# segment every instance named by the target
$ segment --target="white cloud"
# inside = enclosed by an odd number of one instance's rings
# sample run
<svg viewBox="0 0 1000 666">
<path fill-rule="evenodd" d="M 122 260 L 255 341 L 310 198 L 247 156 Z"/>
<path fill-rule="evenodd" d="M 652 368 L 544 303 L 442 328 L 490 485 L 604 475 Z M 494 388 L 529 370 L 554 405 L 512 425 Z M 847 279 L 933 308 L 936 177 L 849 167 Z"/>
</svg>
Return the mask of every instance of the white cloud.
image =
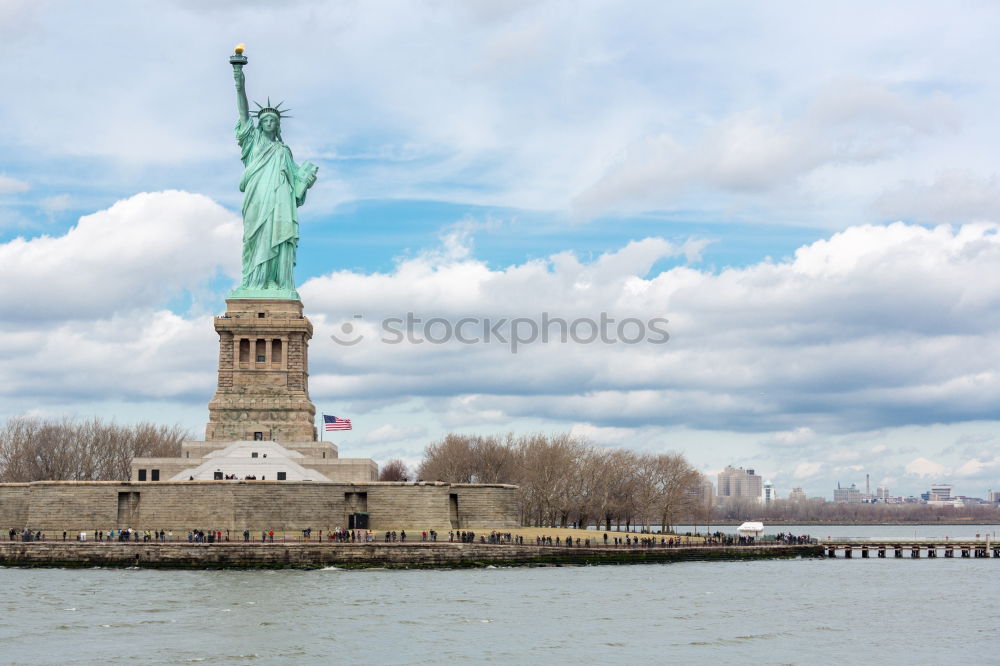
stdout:
<svg viewBox="0 0 1000 666">
<path fill-rule="evenodd" d="M 333 372 L 337 379 L 320 384 L 334 398 L 428 395 L 466 396 L 461 404 L 442 407 L 446 412 L 494 420 L 515 416 L 590 423 L 599 427 L 668 424 L 774 432 L 770 445 L 805 445 L 819 432 L 847 432 L 889 425 L 988 418 L 1000 394 L 1000 376 L 991 371 L 990 351 L 1000 343 L 1000 276 L 992 269 L 1000 260 L 1000 236 L 996 225 L 926 228 L 900 224 L 854 227 L 797 250 L 793 259 L 712 273 L 683 265 L 655 275 L 646 274 L 658 260 L 683 254 L 682 247 L 651 237 L 584 262 L 568 252 L 495 270 L 458 248 L 401 260 L 392 272 L 368 274 L 344 270 L 307 281 L 300 290 L 316 322 L 317 340 L 326 340 L 340 322 L 362 313 L 365 340 L 346 354 L 336 344 L 316 344 L 314 378 Z M 386 316 L 404 317 L 408 311 L 424 320 L 439 316 L 453 324 L 463 317 L 496 320 L 515 317 L 581 319 L 666 317 L 670 339 L 667 344 L 527 344 L 511 355 L 509 344 L 379 344 L 379 322 Z"/>
<path fill-rule="evenodd" d="M 27 182 L 8 176 L 4 174 L 0 174 L 0 195 L 19 193 L 28 191 L 30 188 Z"/>
<path fill-rule="evenodd" d="M 608 446 L 692 451 L 700 468 L 731 461 L 756 467 L 779 483 L 829 483 L 835 467 L 889 477 L 942 474 L 953 468 L 981 482 L 987 473 L 984 428 L 959 425 L 976 418 L 988 423 L 1000 392 L 989 350 L 999 349 L 1000 278 L 992 278 L 1000 250 L 997 226 L 984 224 L 932 228 L 895 224 L 885 227 L 854 227 L 802 248 L 791 259 L 714 272 L 683 265 L 650 274 L 657 262 L 685 255 L 685 246 L 651 237 L 585 260 L 569 252 L 495 269 L 475 258 L 465 235 L 449 236 L 440 251 L 419 253 L 381 274 L 344 270 L 307 281 L 300 289 L 316 332 L 310 350 L 312 396 L 319 403 L 331 400 L 372 418 L 358 445 L 396 454 L 402 440 L 419 450 L 429 437 L 453 427 L 488 432 L 570 429 Z M 6 321 L 2 380 L 9 410 L 106 400 L 171 401 L 202 405 L 212 392 L 217 340 L 201 306 L 182 316 L 148 304 L 193 290 L 216 310 L 223 296 L 211 289 L 213 276 L 236 273 L 239 219 L 206 198 L 178 192 L 139 195 L 83 219 L 65 236 L 16 239 L 0 246 L 6 283 L 28 284 L 32 299 L 12 292 L 0 297 L 0 305 L 19 316 Z M 507 344 L 385 344 L 378 342 L 380 319 L 409 312 L 454 322 L 461 317 L 594 317 L 667 317 L 668 344 L 526 344 L 514 355 Z M 337 346 L 328 336 L 356 312 L 365 341 L 353 347 Z M 945 461 L 926 464 L 943 442 L 966 442 Z M 932 435 L 932 423 L 954 424 L 947 434 Z"/>
<path fill-rule="evenodd" d="M 600 445 L 604 445 L 613 444 L 617 445 L 626 444 L 634 448 L 634 443 L 636 438 L 634 430 L 629 428 L 599 427 L 588 423 L 575 423 L 570 427 L 569 431 L 572 436 L 579 437 Z"/>
<path fill-rule="evenodd" d="M 385 424 L 372 429 L 363 436 L 364 443 L 372 444 L 411 439 L 423 436 L 427 434 L 427 429 L 422 426 L 399 426 L 392 424 Z"/>
<path fill-rule="evenodd" d="M 876 213 L 892 219 L 902 218 L 925 222 L 941 222 L 950 223 L 1000 219 L 1000 179 L 995 172 L 986 177 L 969 170 L 952 170 L 941 173 L 931 182 L 904 181 L 880 195 L 872 205 Z"/>
<path fill-rule="evenodd" d="M 967 460 L 954 471 L 954 475 L 959 478 L 964 478 L 988 480 L 995 479 L 1000 471 L 1000 455 L 995 457 L 982 459 L 975 458 Z"/>
<path fill-rule="evenodd" d="M 856 450 L 848 448 L 841 448 L 828 451 L 826 458 L 832 462 L 849 462 L 858 460 L 862 454 Z"/>
<path fill-rule="evenodd" d="M 318 12 L 312 3 L 232 3 L 223 10 L 190 2 L 157 5 L 90 6 L 7 1 L 0 15 L 0 73 L 13 103 L 0 110 L 0 121 L 17 144 L 3 146 L 26 165 L 31 155 L 45 155 L 37 174 L 66 185 L 77 170 L 51 171 L 53 159 L 91 169 L 83 189 L 148 178 L 190 188 L 196 182 L 218 200 L 231 196 L 232 180 L 220 176 L 219 163 L 235 159 L 230 131 L 235 108 L 223 35 L 242 35 L 249 45 L 248 87 L 251 97 L 286 99 L 296 111 L 284 135 L 299 156 L 321 156 L 322 175 L 312 203 L 322 208 L 345 199 L 413 197 L 567 211 L 574 201 L 583 211 L 659 209 L 665 205 L 715 217 L 853 224 L 855 210 L 867 207 L 891 182 L 928 180 L 942 163 L 984 174 L 997 172 L 989 150 L 998 135 L 990 114 L 1000 96 L 989 66 L 999 49 L 989 30 L 997 12 L 985 4 L 957 14 L 924 6 L 916 17 L 905 3 L 852 8 L 850 24 L 830 20 L 829 12 L 809 6 L 733 7 L 724 14 L 699 6 L 648 1 L 629 5 L 535 2 L 489 11 L 433 2 L 401 3 L 390 12 L 364 3 L 347 12 Z M 945 23 L 958 38 L 940 45 L 938 58 L 923 58 L 928 33 Z M 45 73 L 57 70 L 72 52 L 76 72 L 59 86 L 49 85 Z M 302 67 L 302 63 L 351 63 L 350 67 Z M 890 36 L 862 25 L 895 27 Z M 175 48 L 178 34 L 185 35 L 185 48 Z"/>
<path fill-rule="evenodd" d="M 907 464 L 904 469 L 907 474 L 923 477 L 929 477 L 933 479 L 940 479 L 950 472 L 944 465 L 934 462 L 923 457 L 918 457 Z"/>
<path fill-rule="evenodd" d="M 760 112 L 739 112 L 710 126 L 699 140 L 682 143 L 668 134 L 644 136 L 625 149 L 620 157 L 597 181 L 578 194 L 573 205 L 584 215 L 598 215 L 612 209 L 630 211 L 676 206 L 687 189 L 708 188 L 740 192 L 763 191 L 795 185 L 798 178 L 825 165 L 863 164 L 886 159 L 904 152 L 915 136 L 953 127 L 955 117 L 948 101 L 939 95 L 926 100 L 912 100 L 865 80 L 838 81 L 820 92 L 803 117 L 790 120 L 770 117 Z"/>
<path fill-rule="evenodd" d="M 64 235 L 14 239 L 0 245 L 0 281 L 13 287 L 0 294 L 4 335 L 2 383 L 9 410 L 15 413 L 28 406 L 70 404 L 83 402 L 204 399 L 214 384 L 217 338 L 204 309 L 218 310 L 222 298 L 211 290 L 210 281 L 224 273 L 235 274 L 241 224 L 235 215 L 203 196 L 173 191 L 139 194 L 82 219 Z M 190 310 L 185 316 L 161 307 L 176 299 L 186 300 Z"/>
<path fill-rule="evenodd" d="M 181 290 L 197 291 L 218 274 L 237 275 L 242 224 L 237 216 L 201 195 L 175 191 L 137 194 L 104 210 L 84 217 L 64 235 L 17 238 L 0 245 L 0 283 L 19 286 L 0 293 L 0 303 L 9 324 L 43 320 L 61 320 L 95 317 L 130 308 L 145 308 L 178 296 Z"/>
<path fill-rule="evenodd" d="M 806 479 L 811 478 L 819 474 L 822 468 L 822 464 L 817 462 L 800 462 L 795 468 L 793 474 L 793 478 L 798 479 Z"/>
<path fill-rule="evenodd" d="M 803 447 L 817 442 L 817 434 L 812 428 L 803 426 L 792 430 L 777 432 L 762 442 L 765 446 L 788 447 Z"/>
<path fill-rule="evenodd" d="M 5 331 L 7 342 L 2 352 L 1 391 L 17 412 L 24 405 L 71 404 L 75 402 L 98 401 L 199 399 L 206 402 L 214 386 L 218 339 L 212 328 L 210 317 L 184 318 L 168 311 L 135 309 L 84 321 L 46 323 L 35 328 Z"/>
<path fill-rule="evenodd" d="M 72 198 L 69 194 L 63 193 L 64 194 L 55 195 L 45 198 L 40 201 L 40 206 L 42 210 L 51 215 L 57 213 L 67 210 L 71 206 Z"/>
</svg>

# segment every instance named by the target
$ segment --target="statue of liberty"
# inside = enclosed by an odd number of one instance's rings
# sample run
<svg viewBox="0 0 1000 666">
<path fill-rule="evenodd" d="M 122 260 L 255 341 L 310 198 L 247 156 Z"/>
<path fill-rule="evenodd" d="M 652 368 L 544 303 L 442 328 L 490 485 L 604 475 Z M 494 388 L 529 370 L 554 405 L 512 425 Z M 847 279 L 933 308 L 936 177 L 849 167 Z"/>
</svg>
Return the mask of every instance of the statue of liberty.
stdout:
<svg viewBox="0 0 1000 666">
<path fill-rule="evenodd" d="M 308 161 L 296 166 L 290 150 L 282 141 L 280 128 L 281 118 L 286 117 L 287 109 L 281 109 L 281 103 L 272 106 L 269 98 L 266 106 L 258 105 L 256 125 L 251 118 L 245 86 L 243 67 L 247 62 L 242 43 L 230 59 L 234 69 L 239 117 L 235 130 L 245 171 L 239 186 L 244 195 L 242 208 L 243 224 L 242 277 L 240 286 L 229 294 L 229 298 L 299 299 L 294 283 L 293 270 L 299 236 L 297 208 L 304 203 L 307 190 L 315 183 L 317 167 Z"/>
</svg>

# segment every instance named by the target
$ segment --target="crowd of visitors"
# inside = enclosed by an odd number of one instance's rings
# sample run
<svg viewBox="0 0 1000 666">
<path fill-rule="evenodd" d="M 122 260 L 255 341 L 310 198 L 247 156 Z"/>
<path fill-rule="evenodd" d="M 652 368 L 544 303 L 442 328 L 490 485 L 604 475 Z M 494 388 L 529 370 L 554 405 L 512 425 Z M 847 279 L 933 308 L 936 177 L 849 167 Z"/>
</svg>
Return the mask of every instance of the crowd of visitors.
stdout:
<svg viewBox="0 0 1000 666">
<path fill-rule="evenodd" d="M 591 538 L 579 538 L 574 539 L 572 536 L 568 536 L 564 539 L 558 536 L 554 538 L 547 535 L 540 535 L 535 537 L 535 544 L 539 546 L 555 546 L 578 547 L 582 546 L 587 547 L 591 547 Z M 604 545 L 609 545 L 607 534 L 604 534 Z M 618 545 L 619 539 L 615 538 L 612 545 Z M 594 540 L 594 546 L 599 545 L 595 536 Z M 632 541 L 629 537 L 628 541 L 630 545 Z M 523 538 L 521 542 L 523 545 Z"/>
<path fill-rule="evenodd" d="M 364 529 L 360 529 L 349 530 L 338 527 L 333 531 L 327 530 L 327 540 L 331 542 L 346 543 L 370 543 L 375 541 L 375 534 L 370 530 Z M 320 532 L 320 542 L 323 539 L 322 532 Z"/>
<path fill-rule="evenodd" d="M 776 542 L 787 545 L 803 545 L 815 543 L 816 539 L 807 534 L 805 535 L 795 535 L 788 533 L 780 533 L 775 537 Z"/>
<path fill-rule="evenodd" d="M 737 535 L 716 531 L 704 537 L 688 535 L 651 535 L 647 533 L 604 533 L 588 537 L 538 535 L 534 537 L 535 546 L 655 548 L 671 548 L 685 546 L 741 546 L 762 543 L 789 545 L 803 545 L 817 542 L 812 536 L 781 533 L 755 541 L 754 537 Z M 173 532 L 162 530 L 142 531 L 126 528 L 93 531 L 93 540 L 98 542 L 165 543 L 174 541 Z M 470 530 L 449 530 L 448 542 L 500 545 L 525 545 L 525 536 L 510 532 L 493 531 L 488 534 L 477 534 Z M 375 532 L 365 529 L 345 529 L 338 527 L 333 530 L 326 530 L 326 541 L 330 543 L 371 543 L 376 540 Z M 231 540 L 231 531 L 194 529 L 187 532 L 187 543 L 225 543 Z M 12 528 L 8 532 L 9 540 L 27 542 L 45 540 L 44 532 L 26 529 L 22 531 Z M 406 543 L 408 535 L 405 530 L 389 530 L 383 536 L 384 543 Z M 422 531 L 419 538 L 423 542 L 438 542 L 438 533 L 432 529 Z M 275 530 L 261 530 L 260 543 L 275 543 Z M 313 528 L 306 528 L 301 531 L 301 541 L 312 541 Z M 246 528 L 241 534 L 244 544 L 255 540 L 250 530 Z M 80 533 L 76 538 L 64 531 L 62 539 L 86 540 L 86 533 Z M 318 530 L 318 542 L 324 542 L 324 530 Z M 280 533 L 278 538 L 283 542 L 288 540 L 287 535 Z"/>
<path fill-rule="evenodd" d="M 20 532 L 12 527 L 8 533 L 9 541 L 15 541 L 19 540 L 23 542 L 41 541 L 45 540 L 45 534 L 41 531 L 33 531 L 27 528 Z"/>
</svg>

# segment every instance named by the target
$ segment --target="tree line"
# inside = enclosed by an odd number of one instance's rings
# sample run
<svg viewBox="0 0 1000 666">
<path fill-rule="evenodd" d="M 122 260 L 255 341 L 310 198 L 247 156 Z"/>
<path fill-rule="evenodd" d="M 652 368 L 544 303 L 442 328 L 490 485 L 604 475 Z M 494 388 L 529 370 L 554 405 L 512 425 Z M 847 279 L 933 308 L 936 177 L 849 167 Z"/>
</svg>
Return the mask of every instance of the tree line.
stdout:
<svg viewBox="0 0 1000 666">
<path fill-rule="evenodd" d="M 595 526 L 603 529 L 661 526 L 665 529 L 683 518 L 698 514 L 705 504 L 705 478 L 679 453 L 654 454 L 598 447 L 581 438 L 567 434 L 547 435 L 543 434 L 490 436 L 472 436 L 449 434 L 441 440 L 428 445 L 416 473 L 417 479 L 458 483 L 508 483 L 517 485 L 522 524 L 537 526 Z"/>
<path fill-rule="evenodd" d="M 166 426 L 143 422 L 127 425 L 106 422 L 96 417 L 85 420 L 22 417 L 10 418 L 0 430 L 0 482 L 28 482 L 42 480 L 69 480 L 78 481 L 111 480 L 123 481 L 130 479 L 132 459 L 136 457 L 180 457 L 180 443 L 188 437 L 188 432 L 179 426 Z"/>
<path fill-rule="evenodd" d="M 932 523 L 958 520 L 974 522 L 994 523 L 1000 518 L 1000 509 L 995 505 L 971 504 L 960 507 L 940 506 L 918 503 L 888 504 L 882 503 L 861 503 L 853 504 L 828 502 L 821 498 L 802 500 L 779 499 L 766 503 L 741 498 L 718 504 L 713 513 L 714 519 L 721 522 L 737 522 L 751 519 L 789 523 Z"/>
</svg>

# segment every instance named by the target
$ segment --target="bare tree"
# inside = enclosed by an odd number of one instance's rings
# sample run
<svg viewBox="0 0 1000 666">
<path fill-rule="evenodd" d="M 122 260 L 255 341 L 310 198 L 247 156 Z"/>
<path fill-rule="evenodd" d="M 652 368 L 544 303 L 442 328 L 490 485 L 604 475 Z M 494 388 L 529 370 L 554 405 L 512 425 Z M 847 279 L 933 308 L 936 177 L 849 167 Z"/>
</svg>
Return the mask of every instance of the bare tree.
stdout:
<svg viewBox="0 0 1000 666">
<path fill-rule="evenodd" d="M 633 458 L 633 498 L 637 512 L 637 516 L 644 530 L 650 529 L 652 522 L 651 516 L 657 511 L 660 496 L 662 491 L 660 477 L 661 471 L 659 461 L 655 455 L 645 454 Z"/>
<path fill-rule="evenodd" d="M 399 459 L 391 459 L 381 467 L 378 479 L 380 481 L 408 481 L 410 477 L 409 469 L 403 461 Z"/>
<path fill-rule="evenodd" d="M 443 440 L 430 444 L 425 449 L 424 459 L 418 469 L 417 475 L 419 479 L 444 481 L 454 483 L 470 483 L 474 474 L 474 452 L 473 447 L 477 438 L 454 434 L 448 434 Z"/>
<path fill-rule="evenodd" d="M 477 438 L 473 441 L 472 448 L 473 465 L 474 471 L 472 477 L 475 483 L 512 483 L 516 475 L 516 444 L 513 433 L 508 433 L 502 440 L 494 436 Z"/>
<path fill-rule="evenodd" d="M 606 482 L 608 486 L 608 503 L 605 510 L 606 524 L 607 529 L 611 530 L 611 519 L 616 520 L 616 527 L 620 529 L 623 519 L 627 529 L 630 528 L 632 517 L 635 511 L 635 462 L 636 456 L 633 452 L 626 450 L 615 450 L 609 455 Z"/>
<path fill-rule="evenodd" d="M 679 516 L 693 512 L 703 501 L 703 476 L 695 470 L 680 453 L 656 455 L 657 476 L 656 481 L 657 494 L 653 503 L 659 517 L 660 529 L 668 532 Z"/>
<path fill-rule="evenodd" d="M 667 527 L 691 509 L 703 507 L 703 479 L 679 453 L 638 455 L 625 449 L 598 449 L 581 438 L 565 434 L 548 435 L 538 433 L 517 437 L 509 433 L 505 437 L 456 435 L 452 434 L 427 446 L 418 477 L 452 482 L 513 483 L 519 486 L 518 494 L 522 523 L 540 526 L 604 524 L 609 530 L 614 520 L 620 529 L 623 522 L 628 530 L 637 518 L 646 529 L 658 522 Z"/>
<path fill-rule="evenodd" d="M 558 435 L 550 438 L 540 433 L 519 439 L 522 493 L 536 525 L 566 524 L 568 513 L 573 502 L 570 475 L 575 462 L 579 457 L 580 442 L 569 435 Z"/>
<path fill-rule="evenodd" d="M 7 421 L 0 431 L 0 482 L 21 482 L 41 480 L 126 480 L 130 477 L 132 458 L 137 457 L 175 457 L 180 455 L 180 444 L 189 434 L 179 426 L 164 426 L 143 422 L 126 426 L 104 422 L 96 418 L 80 422 L 67 419 L 47 420 L 25 417 L 16 417 Z"/>
</svg>

